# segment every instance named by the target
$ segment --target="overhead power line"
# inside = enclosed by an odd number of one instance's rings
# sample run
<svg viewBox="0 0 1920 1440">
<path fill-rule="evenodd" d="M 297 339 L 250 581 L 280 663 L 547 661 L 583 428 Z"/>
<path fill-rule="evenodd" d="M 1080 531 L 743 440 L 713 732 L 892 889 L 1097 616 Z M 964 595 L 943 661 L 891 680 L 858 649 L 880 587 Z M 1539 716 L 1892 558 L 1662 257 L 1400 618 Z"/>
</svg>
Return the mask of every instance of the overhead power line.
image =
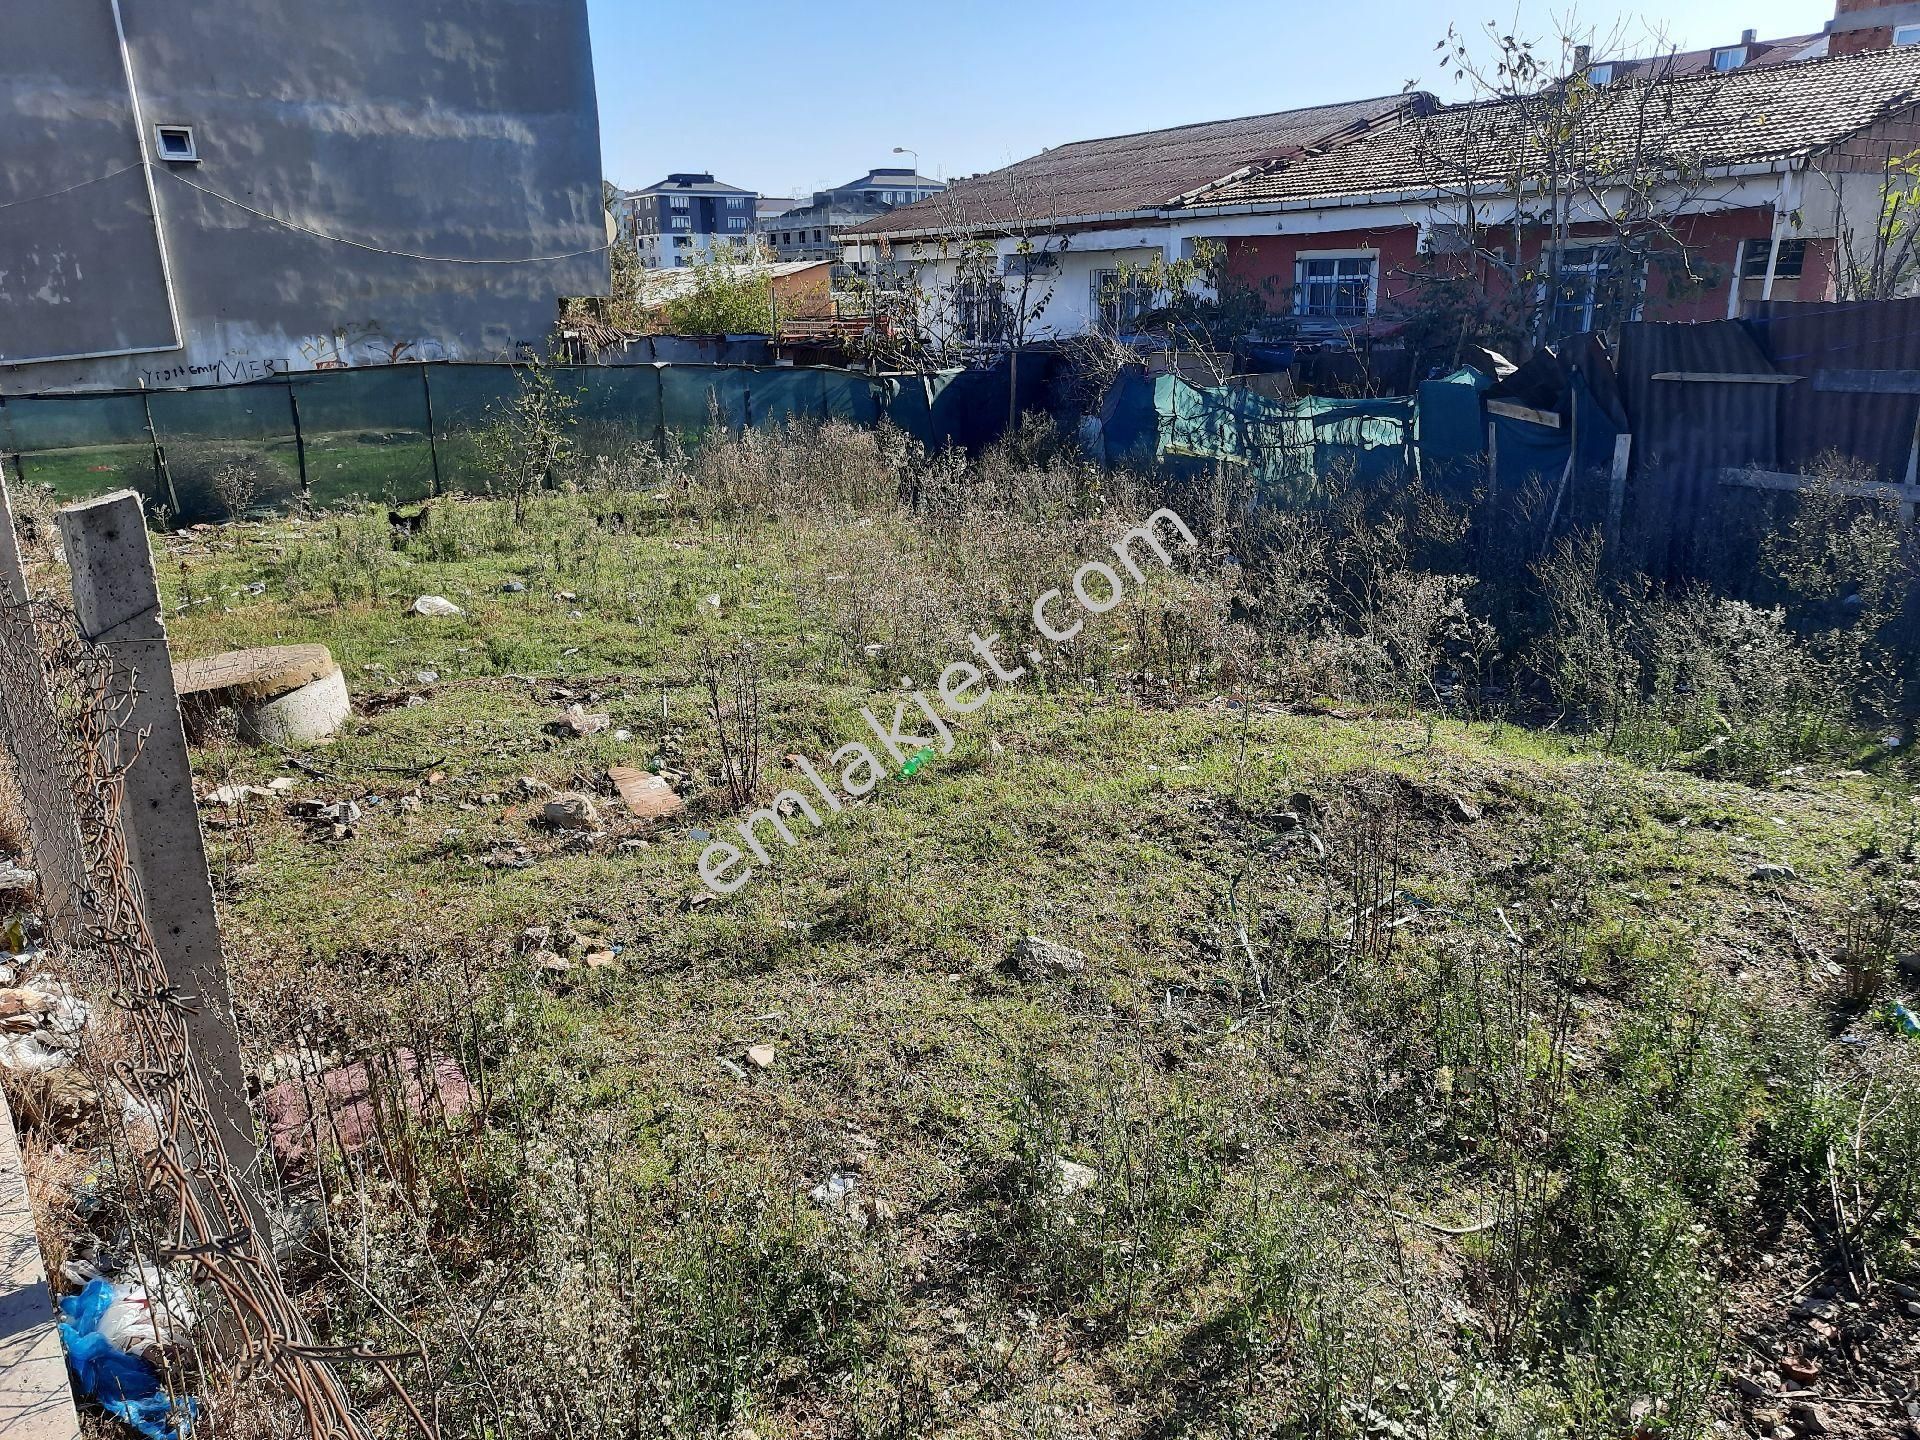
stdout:
<svg viewBox="0 0 1920 1440">
<path fill-rule="evenodd" d="M 81 181 L 57 190 L 0 203 L 0 210 L 56 198 L 141 168 L 141 162 L 135 162 L 113 171 Z"/>
<path fill-rule="evenodd" d="M 373 253 L 422 262 L 465 265 L 493 266 L 541 264 L 605 253 L 614 248 L 610 243 L 565 253 L 532 257 L 501 259 L 426 255 L 377 245 L 320 230 L 257 208 L 191 180 L 176 170 L 168 170 L 171 176 L 184 185 L 254 216 L 284 228 L 316 238 Z"/>
</svg>

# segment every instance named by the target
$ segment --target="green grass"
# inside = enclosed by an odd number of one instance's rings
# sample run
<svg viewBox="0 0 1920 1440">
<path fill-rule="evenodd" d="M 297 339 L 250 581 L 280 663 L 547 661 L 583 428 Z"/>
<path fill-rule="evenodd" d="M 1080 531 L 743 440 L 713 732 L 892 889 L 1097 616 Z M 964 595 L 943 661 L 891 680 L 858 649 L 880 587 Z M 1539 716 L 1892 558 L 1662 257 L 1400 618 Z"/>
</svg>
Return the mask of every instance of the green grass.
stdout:
<svg viewBox="0 0 1920 1440">
<path fill-rule="evenodd" d="M 1911 1049 L 1832 1001 L 1832 939 L 1871 874 L 1912 886 L 1911 794 L 1887 778 L 1833 778 L 1819 765 L 1765 790 L 1626 766 L 1555 732 L 1389 713 L 1309 714 L 1284 695 L 1196 686 L 1152 705 L 1062 671 L 1043 672 L 956 725 L 957 748 L 826 822 L 730 899 L 704 898 L 694 832 L 728 830 L 700 657 L 750 639 L 763 654 L 769 790 L 799 779 L 781 760 L 863 736 L 857 710 L 959 653 L 846 655 L 808 576 L 923 543 L 885 516 L 696 519 L 634 496 L 543 499 L 516 525 L 504 505 L 450 507 L 403 553 L 377 517 L 263 524 L 168 541 L 162 566 L 177 656 L 301 640 L 329 644 L 367 714 L 301 757 L 217 744 L 196 756 L 202 783 L 296 776 L 295 797 L 357 800 L 365 816 L 340 842 L 268 806 L 211 835 L 244 1028 L 257 1052 L 313 1027 L 342 1047 L 391 1043 L 397 1015 L 456 1044 L 496 1097 L 484 1127 L 433 1148 L 431 1218 L 397 1197 L 350 1202 L 380 1243 L 372 1286 L 435 1338 L 457 1433 L 532 1433 L 595 1416 L 606 1433 L 1207 1435 L 1627 1433 L 1629 1406 L 1651 1395 L 1680 1434 L 1735 1413 L 1715 1374 L 1740 1353 L 1713 1317 L 1731 1300 L 1787 1306 L 1793 1287 L 1758 1264 L 1752 1223 L 1823 1194 L 1791 1157 L 1807 1150 L 1769 1038 L 1789 1033 L 1836 1095 L 1912 1071 Z M 685 772 L 689 814 L 584 852 L 535 827 L 517 777 L 600 792 L 613 763 Z M 535 976 L 517 941 L 528 926 L 570 927 L 619 950 L 617 968 Z M 1004 962 L 1028 933 L 1083 950 L 1083 973 L 1023 978 Z M 802 1198 L 851 1165 L 880 1211 L 855 1228 Z M 513 1314 L 482 1323 L 473 1357 L 448 1343 L 492 1284 L 489 1260 L 509 1269 Z M 565 688 L 633 737 L 555 738 Z M 1354 891 L 1373 874 L 1407 923 L 1374 935 Z M 1394 1213 L 1463 1225 L 1491 1205 L 1507 1218 L 1486 1234 L 1449 1238 Z M 1280 816 L 1302 792 L 1324 807 L 1319 846 Z M 1052 1193 L 1059 1157 L 1100 1173 L 1084 1198 Z M 381 1313 L 338 1294 L 343 1324 L 377 1332 Z M 453 621 L 408 612 L 428 592 L 466 609 Z M 1881 1263 L 1907 1266 L 1903 1209 Z M 1794 881 L 1750 881 L 1761 860 L 1793 865 Z M 775 1047 L 770 1070 L 742 1061 L 752 1044 Z M 627 1324 L 625 1349 L 588 1343 Z M 527 868 L 488 865 L 523 844 Z M 1888 1161 L 1868 1139 L 1867 1184 Z M 594 523 L 617 510 L 636 535 Z"/>
</svg>

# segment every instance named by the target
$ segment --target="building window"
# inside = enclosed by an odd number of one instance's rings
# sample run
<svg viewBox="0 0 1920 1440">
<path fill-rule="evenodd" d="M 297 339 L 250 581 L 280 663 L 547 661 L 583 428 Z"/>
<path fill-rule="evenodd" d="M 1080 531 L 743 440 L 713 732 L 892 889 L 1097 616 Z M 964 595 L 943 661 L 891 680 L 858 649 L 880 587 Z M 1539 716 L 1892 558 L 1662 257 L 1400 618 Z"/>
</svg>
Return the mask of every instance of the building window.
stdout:
<svg viewBox="0 0 1920 1440">
<path fill-rule="evenodd" d="M 669 204 L 672 209 L 678 211 L 684 211 L 688 210 L 690 203 L 689 197 L 682 195 L 674 195 L 669 197 Z"/>
<path fill-rule="evenodd" d="M 815 229 L 813 233 L 813 238 L 816 243 L 822 242 L 824 238 L 824 232 L 820 229 Z"/>
<path fill-rule="evenodd" d="M 691 224 L 689 215 L 677 214 L 672 217 L 672 225 L 675 230 L 689 230 Z"/>
<path fill-rule="evenodd" d="M 1141 317 L 1153 308 L 1154 291 L 1137 276 L 1125 276 L 1117 269 L 1097 269 L 1091 275 L 1093 313 L 1103 329 L 1114 334 L 1131 333 Z"/>
<path fill-rule="evenodd" d="M 1372 313 L 1378 257 L 1371 253 L 1360 254 L 1298 257 L 1295 266 L 1296 291 L 1295 316 L 1325 319 L 1349 319 L 1362 318 Z"/>
<path fill-rule="evenodd" d="M 1003 314 L 1003 293 L 994 281 L 976 280 L 957 281 L 954 292 L 956 325 L 961 338 L 968 343 L 982 344 L 996 341 L 1001 337 Z"/>
<path fill-rule="evenodd" d="M 159 125 L 155 127 L 157 151 L 162 160 L 174 163 L 199 163 L 200 159 L 192 127 L 176 125 Z"/>
<path fill-rule="evenodd" d="M 1623 298 L 1618 292 L 1620 278 L 1617 247 L 1610 245 L 1575 245 L 1560 250 L 1558 280 L 1552 292 L 1548 320 L 1551 339 L 1595 330 L 1597 324 L 1604 324 L 1615 304 Z M 1543 256 L 1543 271 L 1548 260 Z"/>
<path fill-rule="evenodd" d="M 729 208 L 743 208 L 745 201 L 745 197 L 739 196 L 729 196 L 727 202 Z"/>
<path fill-rule="evenodd" d="M 1750 239 L 1742 242 L 1740 276 L 1742 280 L 1765 281 L 1769 260 L 1773 253 L 1771 239 Z M 1776 280 L 1801 278 L 1804 270 L 1807 242 L 1803 239 L 1782 239 L 1773 271 Z"/>
<path fill-rule="evenodd" d="M 1717 49 L 1712 52 L 1712 65 L 1715 71 L 1724 72 L 1738 68 L 1746 62 L 1747 50 L 1745 45 Z"/>
<path fill-rule="evenodd" d="M 744 217 L 740 216 L 733 216 L 728 218 L 728 228 L 733 231 L 744 231 L 746 228 L 746 221 Z"/>
<path fill-rule="evenodd" d="M 1892 42 L 1894 46 L 1906 46 L 1920 44 L 1920 24 L 1903 24 L 1893 27 L 1893 33 Z"/>
<path fill-rule="evenodd" d="M 1589 83 L 1597 87 L 1609 84 L 1614 77 L 1614 67 L 1611 62 L 1590 67 L 1587 76 Z"/>
</svg>

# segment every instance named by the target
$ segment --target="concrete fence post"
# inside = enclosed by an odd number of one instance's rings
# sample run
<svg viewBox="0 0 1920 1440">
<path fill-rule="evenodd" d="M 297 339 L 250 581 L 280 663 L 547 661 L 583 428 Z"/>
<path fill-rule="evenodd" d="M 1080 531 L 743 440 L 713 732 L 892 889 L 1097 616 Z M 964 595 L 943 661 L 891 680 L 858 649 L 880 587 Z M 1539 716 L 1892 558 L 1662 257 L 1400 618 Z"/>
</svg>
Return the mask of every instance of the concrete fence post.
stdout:
<svg viewBox="0 0 1920 1440">
<path fill-rule="evenodd" d="M 122 813 L 131 856 L 141 885 L 143 906 L 170 986 L 191 1006 L 186 1023 L 190 1054 L 207 1094 L 209 1109 L 235 1172 L 253 1178 L 259 1155 L 233 1021 L 231 995 L 150 545 L 140 496 L 130 490 L 67 507 L 57 515 L 69 559 L 77 621 L 82 637 L 109 650 L 119 667 L 132 674 L 135 697 L 128 730 L 144 738 L 127 774 Z"/>
<path fill-rule="evenodd" d="M 58 734 L 50 698 L 38 669 L 39 639 L 28 607 L 29 595 L 4 471 L 0 469 L 0 647 L 12 651 L 23 672 L 9 674 L 0 689 L 0 719 L 19 770 L 17 778 L 33 851 L 32 866 L 37 878 L 42 911 L 50 936 L 63 943 L 74 939 L 85 923 L 81 899 L 82 847 L 68 767 L 57 753 Z"/>
</svg>

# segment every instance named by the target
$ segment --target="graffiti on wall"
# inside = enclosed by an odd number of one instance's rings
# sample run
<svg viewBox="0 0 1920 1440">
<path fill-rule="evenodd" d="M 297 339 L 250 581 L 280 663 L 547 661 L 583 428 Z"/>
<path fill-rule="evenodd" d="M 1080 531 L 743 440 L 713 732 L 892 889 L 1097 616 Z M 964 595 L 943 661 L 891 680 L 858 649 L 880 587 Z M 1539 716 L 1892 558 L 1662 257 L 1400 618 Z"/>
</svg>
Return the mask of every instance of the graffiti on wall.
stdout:
<svg viewBox="0 0 1920 1440">
<path fill-rule="evenodd" d="M 312 336 L 298 342 L 298 353 L 313 370 L 328 370 L 450 359 L 447 347 L 436 337 L 392 337 L 378 321 L 339 327 L 329 333 Z"/>
<path fill-rule="evenodd" d="M 287 373 L 289 365 L 285 359 L 230 356 L 205 364 L 178 364 L 141 371 L 143 385 L 148 388 L 241 383 L 260 380 Z"/>
</svg>

